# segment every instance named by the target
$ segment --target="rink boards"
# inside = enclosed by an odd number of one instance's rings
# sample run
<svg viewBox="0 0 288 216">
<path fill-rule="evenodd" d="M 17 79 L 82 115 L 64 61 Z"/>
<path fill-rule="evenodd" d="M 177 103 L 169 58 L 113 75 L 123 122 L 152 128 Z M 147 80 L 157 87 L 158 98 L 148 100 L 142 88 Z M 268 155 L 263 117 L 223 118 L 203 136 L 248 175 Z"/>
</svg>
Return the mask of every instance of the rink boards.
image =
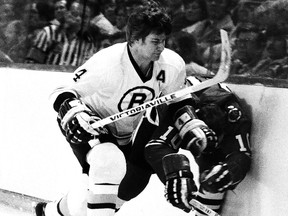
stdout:
<svg viewBox="0 0 288 216">
<path fill-rule="evenodd" d="M 0 68 L 1 78 L 0 92 L 2 101 L 0 106 L 1 120 L 0 128 L 1 134 L 0 149 L 0 189 L 14 192 L 42 199 L 52 200 L 65 194 L 73 185 L 82 180 L 81 169 L 56 124 L 56 114 L 52 109 L 49 99 L 49 95 L 55 87 L 63 84 L 72 74 L 47 71 L 19 70 L 8 68 Z M 288 103 L 288 89 L 282 88 L 266 87 L 259 84 L 251 85 L 226 83 L 227 85 L 249 104 L 253 119 L 253 130 L 251 140 L 251 144 L 253 152 L 253 159 L 251 171 L 246 178 L 233 192 L 229 192 L 223 215 L 244 216 L 252 215 L 263 216 L 274 215 L 281 216 L 287 215 L 288 209 L 287 203 L 288 199 L 288 155 L 287 142 L 288 138 L 287 127 L 288 117 L 287 113 Z M 187 214 L 178 211 L 168 205 L 163 197 L 163 187 L 159 181 L 153 177 L 149 186 L 139 198 L 126 205 L 122 214 L 128 215 L 133 212 L 129 207 L 133 206 L 137 216 L 143 215 L 159 215 L 159 211 L 164 211 L 167 216 L 177 213 L 178 216 Z"/>
</svg>

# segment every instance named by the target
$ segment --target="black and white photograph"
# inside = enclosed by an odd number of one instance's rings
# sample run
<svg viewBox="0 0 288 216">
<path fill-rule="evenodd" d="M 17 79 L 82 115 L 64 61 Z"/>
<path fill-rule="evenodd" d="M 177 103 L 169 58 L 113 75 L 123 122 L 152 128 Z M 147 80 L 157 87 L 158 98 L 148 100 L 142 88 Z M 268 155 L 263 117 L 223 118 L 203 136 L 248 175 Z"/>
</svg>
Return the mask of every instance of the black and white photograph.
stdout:
<svg viewBox="0 0 288 216">
<path fill-rule="evenodd" d="M 0 70 L 2 82 L 0 86 L 1 103 L 0 146 L 0 216 L 263 216 L 287 216 L 288 208 L 288 135 L 287 131 L 288 113 L 288 0 L 0 0 Z"/>
</svg>

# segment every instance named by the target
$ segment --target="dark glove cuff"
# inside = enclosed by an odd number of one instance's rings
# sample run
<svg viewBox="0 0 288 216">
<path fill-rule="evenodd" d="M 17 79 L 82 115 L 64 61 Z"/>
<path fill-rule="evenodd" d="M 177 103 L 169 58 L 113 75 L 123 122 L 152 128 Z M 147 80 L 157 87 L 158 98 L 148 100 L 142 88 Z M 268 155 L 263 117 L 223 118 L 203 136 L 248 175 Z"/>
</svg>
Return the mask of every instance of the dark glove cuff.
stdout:
<svg viewBox="0 0 288 216">
<path fill-rule="evenodd" d="M 58 112 L 61 105 L 64 101 L 70 98 L 76 98 L 76 95 L 71 92 L 65 92 L 61 94 L 56 98 L 56 99 L 53 105 L 54 110 L 57 112 Z"/>
</svg>

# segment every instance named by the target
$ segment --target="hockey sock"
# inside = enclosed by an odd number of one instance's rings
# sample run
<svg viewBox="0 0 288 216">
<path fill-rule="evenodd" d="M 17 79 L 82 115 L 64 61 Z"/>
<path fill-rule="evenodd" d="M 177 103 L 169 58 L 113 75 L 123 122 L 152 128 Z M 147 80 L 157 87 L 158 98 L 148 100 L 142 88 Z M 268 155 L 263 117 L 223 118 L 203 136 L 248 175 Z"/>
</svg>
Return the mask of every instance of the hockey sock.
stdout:
<svg viewBox="0 0 288 216">
<path fill-rule="evenodd" d="M 112 216 L 115 214 L 116 204 L 118 189 L 119 185 L 109 184 L 97 184 L 99 185 L 94 185 L 91 187 L 89 187 L 87 203 L 87 216 Z"/>
<path fill-rule="evenodd" d="M 60 205 L 60 201 L 62 200 L 58 201 L 47 203 L 45 210 L 45 215 L 48 216 L 64 216 L 61 211 L 59 205 Z"/>
</svg>

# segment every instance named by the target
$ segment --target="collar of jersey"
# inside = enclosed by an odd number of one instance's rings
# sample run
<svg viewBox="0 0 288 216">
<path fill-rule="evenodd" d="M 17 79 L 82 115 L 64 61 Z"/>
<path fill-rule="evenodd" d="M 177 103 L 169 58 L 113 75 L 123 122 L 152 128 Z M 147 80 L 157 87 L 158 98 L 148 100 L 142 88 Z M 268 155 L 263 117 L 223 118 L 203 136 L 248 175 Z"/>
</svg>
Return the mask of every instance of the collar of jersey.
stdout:
<svg viewBox="0 0 288 216">
<path fill-rule="evenodd" d="M 146 77 L 142 72 L 139 66 L 136 62 L 131 53 L 130 48 L 129 50 L 129 45 L 127 45 L 128 53 L 129 58 L 135 70 L 141 79 L 144 83 L 148 81 L 152 78 L 152 74 L 154 74 L 150 71 L 148 72 L 148 76 Z M 149 69 L 149 70 L 153 70 L 154 64 L 154 62 L 152 62 L 152 64 L 150 68 Z"/>
</svg>

